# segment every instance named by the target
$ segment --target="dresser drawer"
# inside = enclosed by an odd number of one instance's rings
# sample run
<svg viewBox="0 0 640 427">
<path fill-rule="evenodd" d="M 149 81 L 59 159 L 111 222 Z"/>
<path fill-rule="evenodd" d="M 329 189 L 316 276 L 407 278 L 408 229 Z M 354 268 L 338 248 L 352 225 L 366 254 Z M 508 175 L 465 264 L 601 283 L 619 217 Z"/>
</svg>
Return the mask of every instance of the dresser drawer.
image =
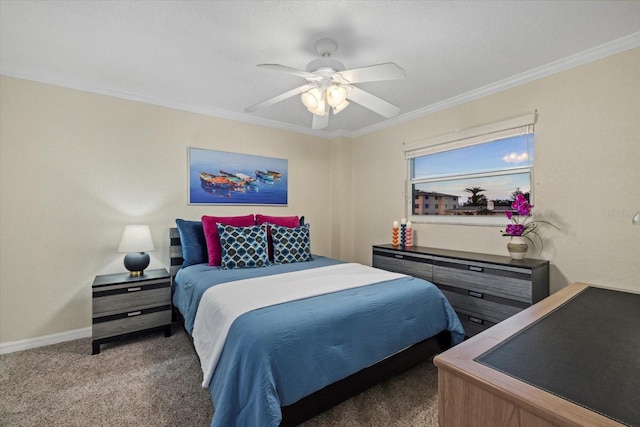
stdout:
<svg viewBox="0 0 640 427">
<path fill-rule="evenodd" d="M 421 278 L 427 280 L 431 281 L 433 276 L 433 258 L 429 256 L 415 255 L 408 255 L 396 252 L 380 250 L 375 250 L 373 254 L 373 267 Z"/>
<path fill-rule="evenodd" d="M 433 278 L 434 283 L 465 289 L 472 290 L 487 294 L 528 303 L 532 303 L 532 281 L 531 270 L 499 265 L 434 257 Z"/>
<path fill-rule="evenodd" d="M 496 324 L 494 323 L 478 317 L 461 312 L 456 312 L 458 317 L 461 322 L 467 337 L 471 337 L 489 328 Z"/>
<path fill-rule="evenodd" d="M 171 305 L 165 305 L 163 306 L 112 315 L 93 319 L 92 334 L 93 340 L 116 336 L 162 326 L 171 324 Z"/>
<path fill-rule="evenodd" d="M 470 296 L 467 293 L 483 295 L 474 291 L 468 291 L 464 293 L 453 292 L 445 289 L 440 289 L 456 311 L 459 311 L 483 320 L 497 323 L 514 315 L 528 306 L 522 302 L 520 306 L 515 306 L 489 300 L 479 297 Z"/>
<path fill-rule="evenodd" d="M 170 281 L 164 280 L 158 280 L 156 281 L 148 281 L 143 284 L 121 284 L 94 288 L 92 301 L 94 318 L 125 312 L 130 310 L 162 305 L 170 304 L 171 294 L 171 286 Z"/>
</svg>

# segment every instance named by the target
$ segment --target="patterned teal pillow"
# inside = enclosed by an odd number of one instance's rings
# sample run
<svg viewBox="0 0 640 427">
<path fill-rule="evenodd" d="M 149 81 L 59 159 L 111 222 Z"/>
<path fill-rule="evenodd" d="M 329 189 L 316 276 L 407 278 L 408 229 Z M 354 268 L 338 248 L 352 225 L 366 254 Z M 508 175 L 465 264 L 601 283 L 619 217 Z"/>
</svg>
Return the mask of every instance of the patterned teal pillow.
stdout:
<svg viewBox="0 0 640 427">
<path fill-rule="evenodd" d="M 238 227 L 227 225 L 217 224 L 221 247 L 221 265 L 222 269 L 250 268 L 269 266 L 266 227 L 266 223 L 260 226 Z"/>
<path fill-rule="evenodd" d="M 312 260 L 310 245 L 309 223 L 297 228 L 288 228 L 270 224 L 270 230 L 272 238 L 274 253 L 274 264 L 281 264 L 310 261 Z"/>
</svg>

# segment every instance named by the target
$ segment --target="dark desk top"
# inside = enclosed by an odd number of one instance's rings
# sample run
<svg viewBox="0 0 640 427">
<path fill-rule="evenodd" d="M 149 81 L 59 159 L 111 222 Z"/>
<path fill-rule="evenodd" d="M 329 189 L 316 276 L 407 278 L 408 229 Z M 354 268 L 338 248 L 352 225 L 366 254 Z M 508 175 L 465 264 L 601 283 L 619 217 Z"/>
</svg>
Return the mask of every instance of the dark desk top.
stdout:
<svg viewBox="0 0 640 427">
<path fill-rule="evenodd" d="M 477 362 L 624 424 L 640 426 L 640 294 L 630 293 L 593 287 L 588 287 L 568 301 L 513 336 L 475 358 Z"/>
</svg>

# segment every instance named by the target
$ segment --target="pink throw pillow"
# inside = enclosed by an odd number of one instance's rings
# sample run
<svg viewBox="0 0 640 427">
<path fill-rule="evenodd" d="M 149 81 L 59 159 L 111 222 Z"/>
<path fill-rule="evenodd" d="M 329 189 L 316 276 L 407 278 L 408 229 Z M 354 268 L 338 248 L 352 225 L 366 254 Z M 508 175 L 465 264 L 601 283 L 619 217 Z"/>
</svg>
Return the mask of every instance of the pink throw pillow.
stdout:
<svg viewBox="0 0 640 427">
<path fill-rule="evenodd" d="M 256 224 L 260 225 L 264 223 L 268 223 L 284 227 L 292 228 L 296 228 L 300 226 L 300 220 L 298 216 L 271 216 L 256 214 Z M 268 248 L 269 260 L 272 261 L 274 260 L 274 252 L 272 238 L 269 225 L 267 228 L 267 232 Z"/>
<path fill-rule="evenodd" d="M 221 266 L 221 249 L 220 240 L 217 227 L 217 223 L 239 227 L 251 226 L 255 225 L 255 219 L 253 213 L 245 216 L 224 217 L 206 216 L 202 216 L 202 223 L 207 245 L 208 258 L 210 266 Z"/>
<path fill-rule="evenodd" d="M 260 225 L 264 223 L 269 223 L 280 226 L 292 228 L 300 226 L 299 216 L 271 216 L 256 214 L 256 225 Z"/>
</svg>

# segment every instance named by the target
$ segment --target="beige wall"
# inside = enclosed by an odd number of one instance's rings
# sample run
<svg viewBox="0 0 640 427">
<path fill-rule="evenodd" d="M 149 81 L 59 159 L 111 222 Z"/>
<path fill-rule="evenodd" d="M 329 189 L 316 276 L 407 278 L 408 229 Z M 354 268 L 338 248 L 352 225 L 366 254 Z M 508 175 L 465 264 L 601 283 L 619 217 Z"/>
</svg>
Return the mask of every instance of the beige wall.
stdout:
<svg viewBox="0 0 640 427">
<path fill-rule="evenodd" d="M 209 148 L 289 159 L 290 206 L 259 208 L 268 214 L 304 214 L 312 226 L 312 248 L 315 253 L 370 264 L 372 244 L 390 242 L 390 224 L 405 215 L 403 144 L 514 117 L 537 109 L 535 185 L 537 213 L 561 227 L 561 231 L 546 230 L 544 252 L 528 255 L 552 260 L 552 292 L 576 280 L 640 291 L 640 226 L 631 226 L 631 215 L 640 208 L 640 48 L 620 54 L 355 139 L 341 138 L 332 141 L 37 83 L 2 77 L 0 91 L 0 344 L 86 328 L 91 325 L 91 283 L 96 274 L 123 271 L 122 254 L 115 253 L 124 225 L 137 222 L 150 224 L 156 246 L 150 269 L 166 266 L 168 255 L 166 233 L 176 217 L 195 219 L 206 213 L 241 214 L 255 212 L 258 207 L 200 207 L 186 205 L 187 147 Z M 416 244 L 506 255 L 506 238 L 500 236 L 500 228 L 416 224 Z"/>
<path fill-rule="evenodd" d="M 391 222 L 405 216 L 404 191 L 405 169 L 403 143 L 434 137 L 507 119 L 538 110 L 539 116 L 535 131 L 535 212 L 560 227 L 561 231 L 543 229 L 544 251 L 540 254 L 529 252 L 529 256 L 551 260 L 551 291 L 555 292 L 574 280 L 640 291 L 640 225 L 632 226 L 632 213 L 640 210 L 640 47 L 632 50 L 414 120 L 401 125 L 357 138 L 352 141 L 353 174 L 352 181 L 354 227 L 352 233 L 354 252 L 347 257 L 358 262 L 371 263 L 371 244 L 391 242 Z M 506 255 L 507 238 L 500 235 L 500 227 L 490 227 L 418 224 L 416 228 L 416 245 Z"/>
<path fill-rule="evenodd" d="M 96 274 L 125 271 L 122 262 L 123 255 L 116 252 L 124 225 L 132 223 L 150 224 L 155 245 L 150 268 L 165 267 L 168 262 L 168 228 L 175 225 L 174 218 L 198 219 L 204 214 L 232 215 L 259 212 L 275 215 L 304 214 L 312 229 L 312 249 L 315 253 L 331 255 L 331 229 L 329 176 L 332 147 L 328 140 L 104 96 L 16 79 L 2 77 L 0 90 L 1 226 L 0 342 L 4 343 L 91 327 L 91 284 Z M 187 150 L 191 146 L 289 159 L 289 207 L 226 206 L 222 207 L 187 206 Z"/>
</svg>

